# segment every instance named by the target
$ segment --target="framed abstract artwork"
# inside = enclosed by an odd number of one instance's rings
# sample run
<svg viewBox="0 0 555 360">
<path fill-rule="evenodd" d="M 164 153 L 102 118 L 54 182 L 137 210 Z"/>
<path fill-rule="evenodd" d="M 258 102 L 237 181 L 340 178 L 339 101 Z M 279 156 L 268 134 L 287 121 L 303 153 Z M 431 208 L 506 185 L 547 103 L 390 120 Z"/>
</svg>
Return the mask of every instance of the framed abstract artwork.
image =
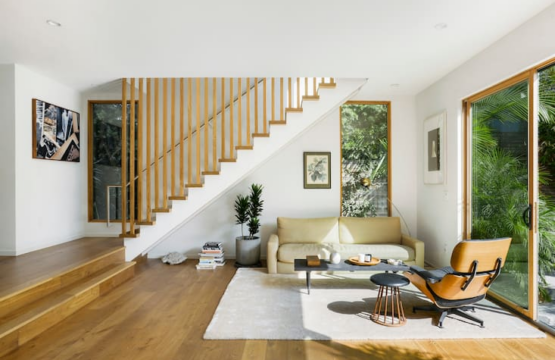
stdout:
<svg viewBox="0 0 555 360">
<path fill-rule="evenodd" d="M 303 170 L 304 174 L 304 189 L 331 189 L 331 152 L 304 152 Z"/>
<path fill-rule="evenodd" d="M 80 162 L 79 113 L 38 99 L 33 99 L 33 130 L 32 134 L 33 140 L 33 158 L 74 162 Z"/>
<path fill-rule="evenodd" d="M 446 154 L 445 142 L 445 132 L 446 112 L 442 112 L 425 120 L 424 125 L 424 184 L 443 184 L 445 180 Z"/>
</svg>

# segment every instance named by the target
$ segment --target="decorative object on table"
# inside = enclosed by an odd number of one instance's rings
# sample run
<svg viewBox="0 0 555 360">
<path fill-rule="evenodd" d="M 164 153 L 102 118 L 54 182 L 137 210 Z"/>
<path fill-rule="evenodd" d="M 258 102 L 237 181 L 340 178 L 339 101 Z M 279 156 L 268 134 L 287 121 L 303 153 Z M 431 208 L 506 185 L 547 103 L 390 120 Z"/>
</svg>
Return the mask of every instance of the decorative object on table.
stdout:
<svg viewBox="0 0 555 360">
<path fill-rule="evenodd" d="M 171 252 L 161 258 L 162 262 L 167 264 L 174 265 L 179 264 L 185 261 L 188 258 L 179 252 Z"/>
<path fill-rule="evenodd" d="M 348 261 L 353 264 L 358 265 L 371 266 L 376 265 L 380 263 L 380 259 L 375 257 L 372 257 L 371 261 L 368 262 L 364 261 L 361 262 L 359 258 L 359 256 L 348 257 Z"/>
<path fill-rule="evenodd" d="M 57 160 L 73 162 L 80 162 L 79 113 L 61 107 L 41 100 L 32 99 L 33 113 L 33 129 L 32 133 L 33 149 L 33 158 L 42 159 Z"/>
<path fill-rule="evenodd" d="M 304 189 L 331 189 L 331 152 L 304 152 L 303 164 L 304 182 Z"/>
<path fill-rule="evenodd" d="M 387 262 L 389 265 L 393 265 L 396 266 L 401 265 L 403 264 L 402 260 L 394 259 L 388 259 Z"/>
<path fill-rule="evenodd" d="M 371 262 L 372 258 L 372 254 L 365 254 L 365 258 L 364 261 L 367 262 Z"/>
<path fill-rule="evenodd" d="M 199 255 L 199 262 L 195 267 L 200 270 L 211 269 L 215 269 L 216 267 L 225 265 L 225 257 L 223 247 L 221 242 L 206 242 L 203 246 Z"/>
<path fill-rule="evenodd" d="M 332 252 L 330 256 L 330 262 L 333 264 L 339 264 L 340 260 L 341 262 L 341 257 L 340 253 L 336 252 Z"/>
<path fill-rule="evenodd" d="M 358 254 L 358 262 L 363 263 L 365 262 L 365 254 Z"/>
<path fill-rule="evenodd" d="M 309 255 L 306 257 L 307 261 L 307 266 L 320 266 L 320 258 L 316 255 Z"/>
<path fill-rule="evenodd" d="M 252 184 L 250 188 L 250 193 L 248 196 L 238 195 L 234 204 L 236 215 L 236 224 L 241 225 L 241 236 L 236 238 L 236 266 L 258 266 L 260 263 L 260 236 L 255 236 L 259 231 L 261 226 L 259 218 L 262 212 L 264 200 L 261 199 L 263 186 L 259 184 Z M 243 224 L 247 224 L 249 235 L 244 235 L 243 228 Z"/>
<path fill-rule="evenodd" d="M 443 184 L 445 181 L 446 156 L 445 145 L 446 141 L 445 132 L 446 112 L 442 112 L 425 120 L 424 125 L 424 184 Z"/>
</svg>

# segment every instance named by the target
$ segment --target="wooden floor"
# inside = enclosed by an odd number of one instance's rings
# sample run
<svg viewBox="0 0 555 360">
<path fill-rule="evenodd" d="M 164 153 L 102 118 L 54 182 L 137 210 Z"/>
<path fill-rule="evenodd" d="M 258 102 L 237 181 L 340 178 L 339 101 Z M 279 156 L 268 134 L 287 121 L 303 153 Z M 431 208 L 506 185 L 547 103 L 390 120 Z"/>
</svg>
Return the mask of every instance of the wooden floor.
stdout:
<svg viewBox="0 0 555 360">
<path fill-rule="evenodd" d="M 555 352 L 555 339 L 550 335 L 545 339 L 441 340 L 372 341 L 362 342 L 336 341 L 287 341 L 203 340 L 202 336 L 229 282 L 236 271 L 231 262 L 214 271 L 196 271 L 194 260 L 188 260 L 184 264 L 173 266 L 166 265 L 157 260 L 149 260 L 136 266 L 136 276 L 104 296 L 94 301 L 70 317 L 2 359 L 40 360 L 115 359 L 254 359 L 316 359 L 320 360 L 333 359 L 506 359 L 553 359 Z"/>
<path fill-rule="evenodd" d="M 94 258 L 103 253 L 111 251 L 115 248 L 123 246 L 123 240 L 118 238 L 105 238 L 90 237 L 62 244 L 26 254 L 12 257 L 0 257 L 0 298 L 3 294 L 15 291 L 19 288 L 25 288 L 31 282 L 37 282 L 43 279 L 47 279 L 56 274 L 72 268 L 77 264 L 80 264 Z"/>
</svg>

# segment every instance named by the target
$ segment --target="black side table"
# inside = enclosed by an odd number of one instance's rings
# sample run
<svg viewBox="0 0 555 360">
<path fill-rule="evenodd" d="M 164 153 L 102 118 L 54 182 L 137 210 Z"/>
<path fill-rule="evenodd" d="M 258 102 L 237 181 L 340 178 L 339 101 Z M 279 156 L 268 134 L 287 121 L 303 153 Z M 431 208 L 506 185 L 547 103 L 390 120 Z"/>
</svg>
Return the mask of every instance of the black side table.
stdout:
<svg viewBox="0 0 555 360">
<path fill-rule="evenodd" d="M 374 284 L 379 285 L 378 298 L 377 296 L 374 312 L 371 317 L 373 321 L 379 324 L 387 326 L 401 326 L 405 324 L 406 320 L 400 295 L 400 291 L 399 288 L 410 284 L 410 281 L 402 275 L 390 273 L 382 273 L 374 275 L 369 278 Z"/>
</svg>

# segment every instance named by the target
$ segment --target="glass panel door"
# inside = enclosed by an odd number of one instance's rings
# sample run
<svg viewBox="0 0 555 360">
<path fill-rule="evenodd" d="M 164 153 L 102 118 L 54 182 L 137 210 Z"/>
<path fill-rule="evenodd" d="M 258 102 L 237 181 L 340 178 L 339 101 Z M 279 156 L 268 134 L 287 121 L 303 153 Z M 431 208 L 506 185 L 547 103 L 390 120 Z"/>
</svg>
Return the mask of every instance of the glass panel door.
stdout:
<svg viewBox="0 0 555 360">
<path fill-rule="evenodd" d="M 538 246 L 538 288 L 539 292 L 538 321 L 555 329 L 555 65 L 538 71 L 539 79 L 538 146 L 539 178 L 539 199 Z"/>
<path fill-rule="evenodd" d="M 529 195 L 529 123 L 528 81 L 525 80 L 483 97 L 471 103 L 471 163 L 470 169 L 471 239 L 487 239 L 503 237 L 512 237 L 512 243 L 502 273 L 492 286 L 492 291 L 515 305 L 524 309 L 529 309 L 529 238 L 531 233 L 532 211 Z"/>
</svg>

